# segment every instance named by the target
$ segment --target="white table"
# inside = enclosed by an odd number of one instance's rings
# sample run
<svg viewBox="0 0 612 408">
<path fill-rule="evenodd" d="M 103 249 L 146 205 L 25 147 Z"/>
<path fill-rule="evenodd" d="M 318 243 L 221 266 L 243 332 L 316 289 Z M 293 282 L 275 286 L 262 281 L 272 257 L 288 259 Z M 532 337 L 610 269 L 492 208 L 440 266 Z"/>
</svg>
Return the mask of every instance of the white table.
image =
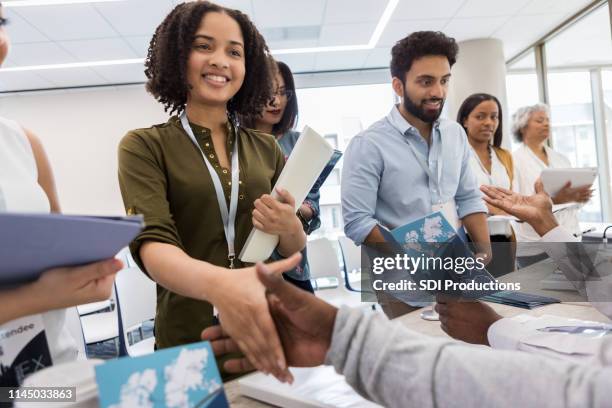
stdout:
<svg viewBox="0 0 612 408">
<path fill-rule="evenodd" d="M 577 294 L 574 302 L 553 304 L 530 310 L 505 305 L 489 303 L 501 316 L 510 317 L 523 313 L 538 316 L 546 314 L 579 319 L 606 322 L 610 320 L 587 303 L 580 302 L 580 298 Z M 525 292 L 554 297 L 561 297 L 572 300 L 571 295 L 566 291 L 540 290 L 538 285 L 542 278 L 554 270 L 556 266 L 551 261 L 543 261 L 500 278 L 500 280 L 508 282 L 513 281 L 520 281 Z M 421 310 L 419 309 L 394 319 L 402 324 L 417 332 L 433 336 L 447 336 L 440 327 L 439 322 L 420 319 Z M 272 406 L 240 395 L 238 381 L 234 380 L 224 385 L 231 406 L 238 408 L 250 408 L 269 407 Z"/>
</svg>

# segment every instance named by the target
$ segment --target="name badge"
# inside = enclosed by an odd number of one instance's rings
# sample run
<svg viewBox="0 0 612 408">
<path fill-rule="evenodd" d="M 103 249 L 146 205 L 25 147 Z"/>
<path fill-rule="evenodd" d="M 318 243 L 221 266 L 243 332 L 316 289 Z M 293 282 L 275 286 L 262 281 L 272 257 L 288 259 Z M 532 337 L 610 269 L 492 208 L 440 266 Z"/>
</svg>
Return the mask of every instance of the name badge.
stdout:
<svg viewBox="0 0 612 408">
<path fill-rule="evenodd" d="M 45 328 L 41 315 L 32 315 L 8 322 L 0 326 L 0 386 L 7 387 L 21 386 L 26 377 L 42 369 L 52 365 L 51 357 L 45 333 Z"/>
</svg>

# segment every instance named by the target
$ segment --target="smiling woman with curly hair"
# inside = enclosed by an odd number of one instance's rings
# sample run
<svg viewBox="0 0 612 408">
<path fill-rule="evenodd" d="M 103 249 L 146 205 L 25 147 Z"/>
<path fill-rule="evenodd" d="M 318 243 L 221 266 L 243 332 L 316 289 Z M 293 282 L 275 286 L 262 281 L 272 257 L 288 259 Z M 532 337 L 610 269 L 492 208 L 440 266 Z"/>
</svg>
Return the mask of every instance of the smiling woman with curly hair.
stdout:
<svg viewBox="0 0 612 408">
<path fill-rule="evenodd" d="M 202 330 L 214 324 L 213 305 L 218 310 L 227 330 L 239 339 L 240 349 L 257 361 L 257 368 L 283 379 L 288 376 L 279 339 L 267 306 L 264 290 L 252 266 L 243 264 L 237 257 L 253 227 L 279 236 L 278 255 L 288 256 L 303 249 L 306 241 L 300 220 L 296 217 L 294 199 L 285 191 L 279 191 L 280 201 L 272 198 L 270 193 L 284 165 L 284 157 L 274 138 L 267 134 L 240 127 L 236 120 L 239 115 L 250 115 L 260 112 L 271 98 L 268 49 L 263 38 L 245 14 L 204 1 L 183 3 L 174 8 L 157 29 L 151 41 L 146 62 L 147 89 L 172 116 L 166 123 L 128 132 L 119 145 L 119 181 L 126 211 L 130 214 L 143 214 L 146 227 L 131 245 L 132 254 L 139 265 L 158 285 L 157 312 L 155 322 L 155 342 L 159 349 L 198 341 Z M 292 268 L 300 260 L 298 256 L 271 265 L 279 272 Z"/>
</svg>

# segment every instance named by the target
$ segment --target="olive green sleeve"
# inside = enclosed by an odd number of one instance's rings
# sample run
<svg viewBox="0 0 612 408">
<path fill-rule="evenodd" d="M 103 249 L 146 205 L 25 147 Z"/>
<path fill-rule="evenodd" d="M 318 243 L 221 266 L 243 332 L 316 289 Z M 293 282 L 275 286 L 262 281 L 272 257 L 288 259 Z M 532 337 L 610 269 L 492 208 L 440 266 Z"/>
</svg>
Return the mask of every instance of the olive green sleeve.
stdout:
<svg viewBox="0 0 612 408">
<path fill-rule="evenodd" d="M 279 145 L 275 140 L 273 144 L 274 148 L 275 168 L 275 172 L 272 181 L 272 186 L 275 185 L 285 165 L 285 157 Z"/>
<path fill-rule="evenodd" d="M 181 241 L 174 223 L 167 198 L 167 183 L 161 153 L 156 151 L 154 142 L 149 140 L 135 132 L 130 132 L 121 140 L 118 151 L 118 172 L 120 188 L 125 208 L 128 215 L 142 214 L 144 216 L 145 228 L 130 245 L 132 256 L 142 270 L 146 273 L 146 269 L 140 257 L 140 248 L 145 241 L 153 241 L 171 244 L 183 249 Z"/>
</svg>

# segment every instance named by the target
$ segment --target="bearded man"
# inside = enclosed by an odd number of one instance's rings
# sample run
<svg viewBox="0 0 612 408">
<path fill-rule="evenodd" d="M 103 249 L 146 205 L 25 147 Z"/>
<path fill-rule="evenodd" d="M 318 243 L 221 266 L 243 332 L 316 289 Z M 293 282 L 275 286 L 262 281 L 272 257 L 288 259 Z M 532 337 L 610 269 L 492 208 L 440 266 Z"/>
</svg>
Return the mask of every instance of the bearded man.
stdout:
<svg viewBox="0 0 612 408">
<path fill-rule="evenodd" d="M 458 47 L 454 39 L 440 32 L 423 31 L 412 34 L 396 43 L 392 50 L 391 70 L 393 90 L 400 99 L 400 103 L 392 107 L 391 112 L 352 139 L 345 153 L 341 189 L 345 234 L 358 245 L 384 242 L 380 227 L 392 229 L 436 211 L 441 211 L 452 225 L 458 229 L 462 224 L 479 251 L 490 258 L 490 242 L 486 217 L 487 209 L 482 198 L 477 180 L 469 167 L 470 148 L 463 128 L 454 121 L 440 118 L 451 78 L 451 67 L 456 62 Z M 400 307 L 397 311 L 381 302 L 388 317 L 395 317 L 410 310 Z"/>
</svg>

